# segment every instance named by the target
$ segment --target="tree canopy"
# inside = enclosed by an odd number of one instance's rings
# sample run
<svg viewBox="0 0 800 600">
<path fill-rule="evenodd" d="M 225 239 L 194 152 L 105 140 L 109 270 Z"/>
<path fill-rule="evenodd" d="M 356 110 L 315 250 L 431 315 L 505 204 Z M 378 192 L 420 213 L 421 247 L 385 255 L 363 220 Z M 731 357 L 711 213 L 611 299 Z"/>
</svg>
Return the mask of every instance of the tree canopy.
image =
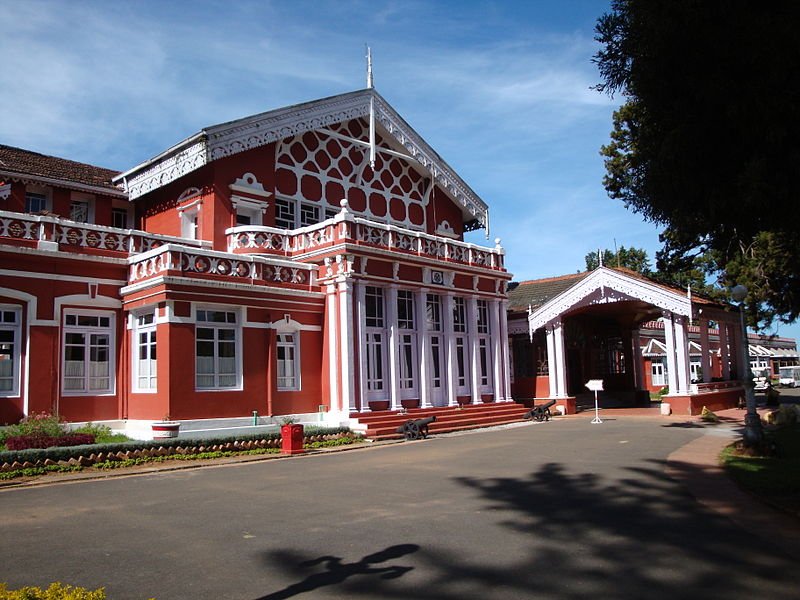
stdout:
<svg viewBox="0 0 800 600">
<path fill-rule="evenodd" d="M 611 11 L 598 19 L 595 38 L 603 45 L 595 57 L 602 80 L 597 89 L 612 96 L 619 92 L 625 101 L 614 114 L 610 142 L 601 149 L 607 171 L 603 182 L 610 196 L 650 221 L 665 227 L 656 263 L 661 273 L 677 273 L 699 268 L 718 277 L 721 285 L 745 284 L 748 288 L 747 308 L 751 324 L 764 327 L 776 318 L 789 323 L 800 316 L 800 221 L 796 175 L 800 173 L 800 53 L 800 2 L 729 0 L 613 0 Z"/>
<path fill-rule="evenodd" d="M 646 250 L 632 247 L 627 249 L 623 244 L 615 253 L 607 249 L 602 252 L 603 265 L 611 267 L 624 267 L 635 271 L 645 275 L 651 275 L 651 265 Z M 585 256 L 586 270 L 590 271 L 595 269 L 599 266 L 598 251 L 592 251 Z"/>
</svg>

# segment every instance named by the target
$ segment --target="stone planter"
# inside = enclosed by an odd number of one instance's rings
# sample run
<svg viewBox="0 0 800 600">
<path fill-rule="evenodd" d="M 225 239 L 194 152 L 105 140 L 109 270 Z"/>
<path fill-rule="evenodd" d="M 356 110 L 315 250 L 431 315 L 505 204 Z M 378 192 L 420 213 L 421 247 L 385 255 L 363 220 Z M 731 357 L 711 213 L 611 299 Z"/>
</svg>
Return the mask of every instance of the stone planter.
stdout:
<svg viewBox="0 0 800 600">
<path fill-rule="evenodd" d="M 389 409 L 390 402 L 387 400 L 383 401 L 371 401 L 367 403 L 371 411 L 384 411 Z"/>
<path fill-rule="evenodd" d="M 180 422 L 168 421 L 162 421 L 160 422 L 156 422 L 151 425 L 153 435 L 153 439 L 161 439 L 174 438 L 178 437 L 180 426 Z"/>
<path fill-rule="evenodd" d="M 401 404 L 403 408 L 408 409 L 414 409 L 419 408 L 420 403 L 420 399 L 409 399 L 407 400 L 401 400 Z"/>
</svg>

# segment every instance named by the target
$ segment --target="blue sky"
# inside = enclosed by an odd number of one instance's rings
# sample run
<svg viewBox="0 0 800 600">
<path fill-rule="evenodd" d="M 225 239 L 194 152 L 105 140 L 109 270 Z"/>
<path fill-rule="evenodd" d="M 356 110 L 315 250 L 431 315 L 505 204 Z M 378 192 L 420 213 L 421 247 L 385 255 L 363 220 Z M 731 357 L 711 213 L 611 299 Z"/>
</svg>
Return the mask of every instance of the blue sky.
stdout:
<svg viewBox="0 0 800 600">
<path fill-rule="evenodd" d="M 601 182 L 604 171 L 598 148 L 608 140 L 612 112 L 620 103 L 590 89 L 600 79 L 591 59 L 598 47 L 592 36 L 596 19 L 609 7 L 606 1 L 531 0 L 518 2 L 349 0 L 333 1 L 76 1 L 0 0 L 0 21 L 6 25 L 0 39 L 4 84 L 0 90 L 0 142 L 119 170 L 127 170 L 204 127 L 275 108 L 365 87 L 364 44 L 372 46 L 376 89 L 490 206 L 491 238 L 471 233 L 469 241 L 489 245 L 498 236 L 507 251 L 507 266 L 517 280 L 559 275 L 585 269 L 584 255 L 592 250 L 617 245 L 644 247 L 652 259 L 658 246 L 658 229 L 607 196 Z M 780 326 L 779 334 L 800 337 L 800 326 Z"/>
</svg>

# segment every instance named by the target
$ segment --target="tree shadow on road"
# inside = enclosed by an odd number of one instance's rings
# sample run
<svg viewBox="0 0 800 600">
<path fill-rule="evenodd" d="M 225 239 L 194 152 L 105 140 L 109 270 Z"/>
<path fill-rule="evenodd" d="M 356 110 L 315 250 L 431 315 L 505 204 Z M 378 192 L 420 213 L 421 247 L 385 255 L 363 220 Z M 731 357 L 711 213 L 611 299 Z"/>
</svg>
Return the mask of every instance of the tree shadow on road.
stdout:
<svg viewBox="0 0 800 600">
<path fill-rule="evenodd" d="M 474 518 L 489 519 L 498 530 L 496 539 L 509 541 L 509 547 L 525 549 L 516 553 L 470 535 L 468 522 L 453 532 L 453 539 L 426 547 L 410 546 L 416 570 L 412 581 L 400 580 L 388 585 L 378 580 L 386 570 L 371 566 L 388 560 L 380 552 L 348 565 L 337 557 L 322 557 L 315 562 L 326 562 L 326 571 L 259 600 L 276 599 L 331 585 L 340 596 L 453 600 L 469 597 L 494 598 L 556 597 L 576 600 L 588 597 L 674 598 L 697 597 L 756 598 L 796 598 L 795 566 L 791 558 L 695 502 L 683 488 L 663 473 L 663 461 L 650 461 L 653 465 L 627 469 L 621 478 L 612 479 L 592 473 L 574 473 L 557 463 L 546 464 L 525 478 L 455 478 L 467 496 L 454 495 L 453 503 L 477 498 L 483 505 Z M 269 558 L 287 568 L 304 564 L 302 556 L 280 553 Z M 413 567 L 401 567 L 398 578 Z M 359 579 L 360 574 L 379 576 Z"/>
<path fill-rule="evenodd" d="M 256 600 L 281 600 L 330 586 L 340 585 L 357 576 L 371 576 L 368 584 L 363 581 L 354 585 L 367 585 L 374 590 L 378 585 L 375 579 L 386 580 L 397 579 L 413 569 L 413 567 L 392 565 L 384 566 L 376 566 L 389 561 L 419 551 L 419 546 L 412 544 L 401 544 L 392 546 L 378 552 L 366 556 L 355 562 L 347 563 L 340 557 L 327 555 L 311 559 L 298 561 L 301 557 L 295 553 L 288 551 L 279 551 L 271 553 L 266 558 L 298 574 L 318 565 L 324 565 L 324 571 L 308 575 L 302 580 L 283 589 L 259 598 Z"/>
</svg>

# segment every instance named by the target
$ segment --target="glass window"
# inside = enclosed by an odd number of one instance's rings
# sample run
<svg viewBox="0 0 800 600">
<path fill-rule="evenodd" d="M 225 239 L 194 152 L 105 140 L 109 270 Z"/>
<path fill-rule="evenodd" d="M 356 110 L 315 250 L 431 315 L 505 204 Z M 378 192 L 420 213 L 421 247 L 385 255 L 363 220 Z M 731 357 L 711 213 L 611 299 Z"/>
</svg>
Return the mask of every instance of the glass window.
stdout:
<svg viewBox="0 0 800 600">
<path fill-rule="evenodd" d="M 366 327 L 384 327 L 383 294 L 383 289 L 378 287 L 371 286 L 367 286 L 365 290 L 365 297 Z"/>
<path fill-rule="evenodd" d="M 0 396 L 14 396 L 19 395 L 20 365 L 21 325 L 20 310 L 4 308 L 0 313 Z"/>
<path fill-rule="evenodd" d="M 318 206 L 302 203 L 300 206 L 300 227 L 302 227 L 315 224 L 320 222 L 319 213 L 320 215 L 320 210 Z"/>
<path fill-rule="evenodd" d="M 291 229 L 295 229 L 295 202 L 291 200 L 279 199 L 279 198 L 275 200 L 275 226 L 280 228 Z"/>
<path fill-rule="evenodd" d="M 152 312 L 136 316 L 136 325 L 133 336 L 134 344 L 133 354 L 134 358 L 134 389 L 142 391 L 155 391 L 157 387 L 157 336 L 154 313 Z"/>
<path fill-rule="evenodd" d="M 399 345 L 399 386 L 401 390 L 409 390 L 414 389 L 415 366 L 416 362 L 415 356 L 416 354 L 416 338 L 415 334 L 400 334 Z"/>
<path fill-rule="evenodd" d="M 414 329 L 414 300 L 412 292 L 403 290 L 399 290 L 397 296 L 398 324 L 399 329 Z"/>
<path fill-rule="evenodd" d="M 116 208 L 112 208 L 112 227 L 126 229 L 128 228 L 128 212 L 126 209 Z"/>
<path fill-rule="evenodd" d="M 277 335 L 277 388 L 282 391 L 295 390 L 300 390 L 299 366 L 298 333 L 283 333 Z"/>
<path fill-rule="evenodd" d="M 477 333 L 482 334 L 489 334 L 489 329 L 488 306 L 486 300 L 477 300 Z"/>
<path fill-rule="evenodd" d="M 198 310 L 196 320 L 196 388 L 201 389 L 229 389 L 238 387 L 241 377 L 237 352 L 238 329 L 236 313 L 231 311 L 203 310 Z"/>
<path fill-rule="evenodd" d="M 466 315 L 465 299 L 460 297 L 455 297 L 453 300 L 453 330 L 459 333 L 463 333 L 467 332 Z"/>
<path fill-rule="evenodd" d="M 30 192 L 26 192 L 25 205 L 25 212 L 33 214 L 48 210 L 48 204 L 47 197 L 45 194 Z"/>
<path fill-rule="evenodd" d="M 441 314 L 441 300 L 439 295 L 433 294 L 427 294 L 426 307 L 426 318 L 428 330 L 433 331 L 441 331 L 442 327 Z"/>
<path fill-rule="evenodd" d="M 64 317 L 63 358 L 62 380 L 64 393 L 73 393 L 102 394 L 113 393 L 114 387 L 113 343 L 114 337 L 112 317 L 99 314 L 86 314 L 75 312 L 67 312 Z"/>
<path fill-rule="evenodd" d="M 86 201 L 73 201 L 70 208 L 70 220 L 82 223 L 89 223 L 89 203 Z"/>
<path fill-rule="evenodd" d="M 366 339 L 367 371 L 367 389 L 369 392 L 382 391 L 384 388 L 383 357 L 383 332 L 366 332 Z"/>
</svg>

